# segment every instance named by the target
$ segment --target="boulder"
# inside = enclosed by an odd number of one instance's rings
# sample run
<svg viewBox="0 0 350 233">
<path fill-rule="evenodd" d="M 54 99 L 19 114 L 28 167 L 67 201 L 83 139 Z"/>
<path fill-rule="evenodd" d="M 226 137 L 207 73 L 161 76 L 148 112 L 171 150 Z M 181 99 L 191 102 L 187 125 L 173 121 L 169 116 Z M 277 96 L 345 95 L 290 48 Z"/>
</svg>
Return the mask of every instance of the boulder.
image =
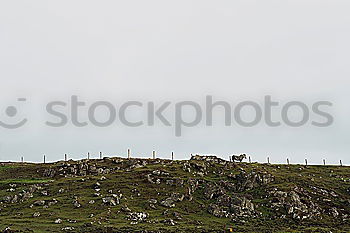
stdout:
<svg viewBox="0 0 350 233">
<path fill-rule="evenodd" d="M 148 214 L 143 212 L 132 212 L 127 215 L 127 219 L 132 221 L 135 222 L 140 222 L 144 221 L 148 218 Z"/>
<path fill-rule="evenodd" d="M 119 199 L 114 197 L 104 197 L 106 198 L 102 198 L 102 202 L 106 205 L 115 206 L 118 204 L 119 204 Z"/>
</svg>

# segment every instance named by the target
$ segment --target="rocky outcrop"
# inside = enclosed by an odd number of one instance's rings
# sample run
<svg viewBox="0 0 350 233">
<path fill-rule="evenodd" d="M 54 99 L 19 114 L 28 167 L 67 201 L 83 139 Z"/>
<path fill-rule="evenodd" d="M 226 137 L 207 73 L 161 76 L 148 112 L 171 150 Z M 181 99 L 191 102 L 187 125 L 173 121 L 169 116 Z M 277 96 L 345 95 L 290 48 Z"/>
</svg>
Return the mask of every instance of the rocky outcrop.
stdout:
<svg viewBox="0 0 350 233">
<path fill-rule="evenodd" d="M 274 181 L 274 177 L 270 174 L 266 173 L 259 173 L 254 171 L 247 173 L 245 171 L 241 171 L 239 174 L 232 177 L 230 177 L 234 179 L 236 186 L 236 191 L 243 191 L 252 189 L 260 186 L 265 185 Z"/>
<path fill-rule="evenodd" d="M 42 185 L 38 184 L 34 184 L 36 185 L 30 185 L 27 189 L 23 189 L 17 194 L 12 195 L 3 197 L 2 200 L 2 202 L 7 203 L 12 203 L 12 204 L 25 202 L 32 198 L 33 198 L 34 193 L 42 189 Z"/>
<path fill-rule="evenodd" d="M 45 177 L 50 177 L 61 176 L 68 177 L 81 176 L 94 175 L 109 174 L 113 169 L 105 167 L 97 167 L 96 163 L 89 162 L 89 160 L 82 160 L 75 163 L 67 162 L 61 163 L 56 167 L 49 168 L 44 170 L 43 175 Z"/>
<path fill-rule="evenodd" d="M 271 207 L 276 211 L 275 213 L 281 218 L 285 218 L 289 216 L 294 219 L 301 219 L 299 220 L 316 218 L 321 215 L 321 210 L 319 206 L 311 200 L 307 193 L 300 189 L 296 188 L 288 192 L 284 191 L 276 190 L 271 191 L 270 194 L 272 198 L 271 203 Z"/>
<path fill-rule="evenodd" d="M 169 197 L 162 201 L 161 204 L 162 205 L 166 207 L 171 207 L 169 208 L 175 207 L 175 203 L 178 202 L 179 202 L 183 201 L 185 196 L 183 194 L 177 193 L 172 193 Z"/>
<path fill-rule="evenodd" d="M 204 155 L 206 156 L 200 155 L 193 155 L 190 160 L 195 161 L 193 160 L 198 161 L 203 161 L 213 163 L 224 165 L 228 162 L 224 160 L 217 157 L 218 156 L 208 155 Z"/>
</svg>

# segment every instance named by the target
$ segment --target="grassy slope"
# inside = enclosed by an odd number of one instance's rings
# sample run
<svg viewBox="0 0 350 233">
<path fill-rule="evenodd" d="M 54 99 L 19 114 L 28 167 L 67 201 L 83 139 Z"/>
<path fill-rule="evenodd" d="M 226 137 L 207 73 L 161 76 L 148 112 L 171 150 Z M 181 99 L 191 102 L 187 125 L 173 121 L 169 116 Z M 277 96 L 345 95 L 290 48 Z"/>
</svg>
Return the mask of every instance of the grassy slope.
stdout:
<svg viewBox="0 0 350 233">
<path fill-rule="evenodd" d="M 174 192 L 185 193 L 185 187 L 168 186 L 162 182 L 160 185 L 148 183 L 145 175 L 157 169 L 171 173 L 171 177 L 176 177 L 186 180 L 190 177 L 197 178 L 193 174 L 182 171 L 182 162 L 178 161 L 166 167 L 160 164 L 150 165 L 127 172 L 122 170 L 112 174 L 103 175 L 108 179 L 100 181 L 101 176 L 88 176 L 83 183 L 81 177 L 75 177 L 71 178 L 57 177 L 50 179 L 42 176 L 42 171 L 46 168 L 57 166 L 53 164 L 8 164 L 0 166 L 0 198 L 17 193 L 33 184 L 49 184 L 43 188 L 48 191 L 49 196 L 43 196 L 37 193 L 28 202 L 13 204 L 0 204 L 0 231 L 11 225 L 12 230 L 43 232 L 59 232 L 64 227 L 73 225 L 76 231 L 88 231 L 93 232 L 113 230 L 135 232 L 141 230 L 155 231 L 162 230 L 169 232 L 201 232 L 201 230 L 220 232 L 231 227 L 237 232 L 350 232 L 350 222 L 341 224 L 333 219 L 325 219 L 321 222 L 293 222 L 293 220 L 269 219 L 274 214 L 262 205 L 269 200 L 262 198 L 268 189 L 277 188 L 283 190 L 288 190 L 295 185 L 308 189 L 311 184 L 315 186 L 329 190 L 333 190 L 344 199 L 350 198 L 346 190 L 350 187 L 350 182 L 343 179 L 350 179 L 350 167 L 319 166 L 281 165 L 253 164 L 240 163 L 236 168 L 224 173 L 238 173 L 238 169 L 267 171 L 275 177 L 275 181 L 266 187 L 261 187 L 245 193 L 254 197 L 253 202 L 259 205 L 258 210 L 262 212 L 265 219 L 252 219 L 243 223 L 232 223 L 229 219 L 212 217 L 202 205 L 210 202 L 204 198 L 202 188 L 195 192 L 193 201 L 184 201 L 176 204 L 176 208 L 171 208 L 170 212 L 176 211 L 181 214 L 183 220 L 174 220 L 178 223 L 172 227 L 160 221 L 171 218 L 162 214 L 167 208 L 158 205 L 156 210 L 151 209 L 148 204 L 148 200 L 152 198 L 159 200 L 165 199 L 169 193 Z M 101 183 L 101 195 L 108 195 L 108 190 L 112 190 L 116 193 L 120 192 L 126 198 L 122 198 L 120 205 L 110 207 L 102 204 L 101 197 L 93 197 L 95 191 L 91 188 L 97 181 Z M 149 219 L 157 221 L 153 224 L 143 223 L 132 225 L 126 219 L 126 215 L 121 209 L 126 204 L 134 212 L 146 212 L 150 215 Z M 46 209 L 41 206 L 29 207 L 36 200 L 49 200 L 53 198 L 57 199 L 59 203 Z M 202 179 L 209 181 L 225 179 L 225 177 L 210 173 Z M 72 202 L 74 196 L 78 197 L 82 207 L 77 209 L 73 207 Z M 117 166 L 108 161 L 100 160 L 90 161 L 105 166 Z M 14 193 L 8 193 L 9 185 L 15 183 L 19 186 Z M 134 188 L 138 189 L 141 195 L 139 197 L 132 192 Z M 55 224 L 54 221 L 59 218 L 63 220 L 63 224 Z M 41 216 L 37 218 L 32 217 L 34 212 L 40 212 Z M 212 170 L 222 169 L 221 165 L 216 164 Z M 69 219 L 77 220 L 77 223 L 68 223 Z M 65 192 L 60 194 L 57 190 L 64 188 Z M 95 204 L 89 204 L 89 200 L 95 200 Z M 95 216 L 90 218 L 91 213 Z"/>
</svg>

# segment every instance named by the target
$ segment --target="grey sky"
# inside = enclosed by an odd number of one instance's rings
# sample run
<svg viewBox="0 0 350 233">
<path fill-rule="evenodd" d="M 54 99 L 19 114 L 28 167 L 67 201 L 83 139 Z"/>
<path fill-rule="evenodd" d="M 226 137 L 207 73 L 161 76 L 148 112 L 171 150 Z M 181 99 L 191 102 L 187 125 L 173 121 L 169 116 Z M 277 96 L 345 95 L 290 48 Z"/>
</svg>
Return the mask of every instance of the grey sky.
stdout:
<svg viewBox="0 0 350 233">
<path fill-rule="evenodd" d="M 41 162 L 42 154 L 47 154 L 49 160 L 62 159 L 65 152 L 78 159 L 88 151 L 95 154 L 99 151 L 112 155 L 125 155 L 126 148 L 131 147 L 133 153 L 149 157 L 153 149 L 158 150 L 161 157 L 169 157 L 173 149 L 179 158 L 188 158 L 190 153 L 211 153 L 221 155 L 226 159 L 228 154 L 244 152 L 252 155 L 254 160 L 265 161 L 268 154 L 273 162 L 284 162 L 287 156 L 291 158 L 291 162 L 302 162 L 307 156 L 311 163 L 320 163 L 325 156 L 330 162 L 338 163 L 339 159 L 349 163 L 350 136 L 349 107 L 350 1 L 320 0 L 232 1 L 228 0 L 210 1 L 205 0 L 155 1 L 0 1 L 0 72 L 1 86 L 0 115 L 2 120 L 6 121 L 5 110 L 8 105 L 20 106 L 20 117 L 28 117 L 29 124 L 19 130 L 7 130 L 0 128 L 0 160 L 19 160 L 22 154 L 28 160 Z M 220 126 L 220 122 L 212 127 L 199 126 L 186 131 L 182 137 L 176 139 L 172 129 L 159 125 L 152 127 L 129 128 L 118 125 L 102 129 L 94 127 L 80 128 L 69 126 L 57 129 L 47 128 L 42 124 L 47 118 L 43 111 L 47 102 L 53 100 L 68 100 L 71 95 L 77 95 L 86 101 L 109 100 L 117 105 L 127 100 L 147 101 L 152 100 L 157 102 L 186 100 L 203 101 L 206 95 L 213 95 L 217 100 L 224 99 L 234 104 L 241 100 L 262 101 L 265 95 L 272 95 L 274 99 L 282 101 L 300 100 L 310 104 L 321 99 L 334 102 L 332 110 L 335 120 L 333 126 L 326 128 L 304 127 L 295 129 L 286 127 L 269 128 L 264 126 L 249 128 Z M 28 97 L 27 103 L 16 103 L 18 97 Z"/>
</svg>

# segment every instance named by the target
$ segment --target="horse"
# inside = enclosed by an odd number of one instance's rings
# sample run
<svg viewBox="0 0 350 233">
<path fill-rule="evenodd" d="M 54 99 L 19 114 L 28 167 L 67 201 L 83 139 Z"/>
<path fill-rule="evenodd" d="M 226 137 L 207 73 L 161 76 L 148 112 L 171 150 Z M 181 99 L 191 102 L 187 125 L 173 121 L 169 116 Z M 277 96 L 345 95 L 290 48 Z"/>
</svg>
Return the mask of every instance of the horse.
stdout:
<svg viewBox="0 0 350 233">
<path fill-rule="evenodd" d="M 241 162 L 248 157 L 247 156 L 246 154 L 242 154 L 238 156 L 236 155 L 232 155 L 232 161 L 235 162 L 236 161 Z"/>
</svg>

